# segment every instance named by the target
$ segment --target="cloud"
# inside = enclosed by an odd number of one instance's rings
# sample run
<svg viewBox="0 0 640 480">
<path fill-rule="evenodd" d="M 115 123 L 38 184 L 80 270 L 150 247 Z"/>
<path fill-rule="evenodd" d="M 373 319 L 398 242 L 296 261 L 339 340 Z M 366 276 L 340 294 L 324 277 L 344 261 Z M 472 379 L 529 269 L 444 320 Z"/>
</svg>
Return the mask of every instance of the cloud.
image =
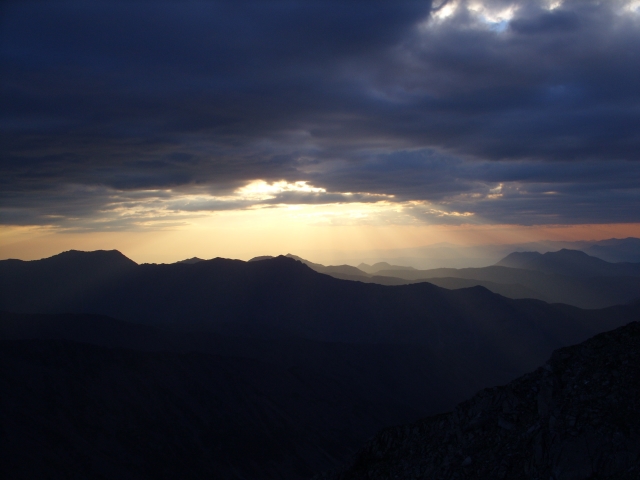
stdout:
<svg viewBox="0 0 640 480">
<path fill-rule="evenodd" d="M 637 221 L 640 96 L 636 84 L 640 74 L 640 13 L 634 0 L 452 0 L 430 15 L 431 2 L 350 2 L 115 2 L 7 2 L 0 18 L 0 98 L 0 221 L 6 224 L 66 224 L 73 221 L 93 225 L 109 211 L 136 212 L 144 203 L 145 215 L 165 215 L 248 208 L 258 205 L 395 202 L 423 221 L 474 221 L 523 223 Z M 283 190 L 266 199 L 237 198 L 237 191 L 260 180 L 268 184 L 306 182 L 319 191 Z M 500 198 L 490 191 L 503 184 Z"/>
</svg>

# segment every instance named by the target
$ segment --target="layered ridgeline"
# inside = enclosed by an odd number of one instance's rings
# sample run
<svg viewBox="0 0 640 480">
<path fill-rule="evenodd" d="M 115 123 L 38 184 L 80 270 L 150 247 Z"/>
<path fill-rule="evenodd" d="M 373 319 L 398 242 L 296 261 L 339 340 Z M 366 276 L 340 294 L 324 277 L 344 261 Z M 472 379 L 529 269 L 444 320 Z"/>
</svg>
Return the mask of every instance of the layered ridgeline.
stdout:
<svg viewBox="0 0 640 480">
<path fill-rule="evenodd" d="M 175 471 L 192 472 L 194 476 L 225 472 L 220 478 L 262 478 L 304 478 L 316 472 L 337 467 L 380 428 L 448 410 L 481 388 L 506 382 L 542 363 L 553 350 L 639 318 L 640 304 L 589 311 L 532 300 L 510 300 L 480 287 L 450 291 L 427 283 L 391 287 L 336 279 L 317 272 L 295 259 L 280 257 L 253 262 L 219 259 L 164 265 L 138 265 L 116 251 L 106 252 L 68 252 L 41 261 L 0 261 L 0 309 L 2 314 L 0 335 L 3 340 L 2 396 L 3 427 L 16 442 L 4 446 L 17 477 L 80 468 L 89 476 L 135 478 Z M 38 463 L 29 452 L 47 452 Z"/>
<path fill-rule="evenodd" d="M 542 254 L 535 252 L 512 253 L 495 265 L 481 268 L 449 269 L 445 268 L 423 271 L 410 271 L 393 269 L 377 271 L 377 276 L 390 276 L 412 281 L 418 280 L 431 282 L 447 288 L 462 288 L 474 285 L 481 285 L 497 293 L 513 298 L 535 298 L 552 303 L 564 303 L 586 308 L 598 308 L 635 301 L 640 297 L 640 263 L 610 263 L 580 251 L 563 249 L 559 251 Z"/>
<path fill-rule="evenodd" d="M 72 251 L 38 261 L 0 260 L 0 310 L 19 313 L 94 313 L 132 322 L 188 331 L 204 331 L 228 334 L 278 337 L 293 336 L 322 341 L 416 343 L 428 345 L 437 350 L 447 351 L 451 345 L 466 346 L 468 353 L 489 348 L 499 358 L 504 355 L 521 358 L 518 363 L 531 367 L 529 356 L 547 348 L 548 341 L 564 343 L 576 340 L 576 330 L 587 334 L 611 326 L 612 316 L 606 311 L 591 313 L 565 306 L 551 306 L 535 301 L 514 301 L 493 294 L 485 288 L 447 290 L 425 282 L 388 288 L 380 285 L 338 280 L 318 273 L 299 261 L 283 257 L 253 262 L 217 258 L 213 260 L 165 265 L 147 264 L 137 265 L 117 251 L 82 252 Z"/>
<path fill-rule="evenodd" d="M 292 255 L 287 256 L 300 260 L 316 271 L 338 278 L 385 285 L 397 285 L 427 282 L 449 289 L 455 289 L 482 286 L 495 293 L 514 299 L 533 298 L 552 303 L 564 303 L 584 308 L 599 308 L 632 302 L 640 298 L 640 263 L 619 262 L 611 263 L 578 250 L 563 250 L 542 254 L 535 252 L 514 252 L 494 265 L 480 268 L 442 268 L 423 270 L 381 262 L 373 265 L 361 264 L 356 268 L 348 265 L 325 266 L 307 261 Z"/>
<path fill-rule="evenodd" d="M 477 479 L 532 479 L 579 480 L 591 478 L 629 480 L 640 478 L 640 323 L 634 322 L 626 326 L 597 336 L 581 344 L 558 350 L 544 366 L 504 386 L 484 390 L 455 408 L 452 412 L 424 419 L 409 425 L 390 428 L 379 433 L 355 458 L 351 466 L 338 473 L 320 475 L 318 479 L 345 480 L 428 479 L 441 480 L 458 478 Z"/>
</svg>

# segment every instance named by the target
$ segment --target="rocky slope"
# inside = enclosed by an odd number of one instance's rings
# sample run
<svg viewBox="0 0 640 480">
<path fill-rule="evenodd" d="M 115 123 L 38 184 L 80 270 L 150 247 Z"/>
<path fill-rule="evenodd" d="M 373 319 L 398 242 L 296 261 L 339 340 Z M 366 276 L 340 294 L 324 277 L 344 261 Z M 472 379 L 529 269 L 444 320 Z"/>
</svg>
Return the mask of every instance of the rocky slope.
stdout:
<svg viewBox="0 0 640 480">
<path fill-rule="evenodd" d="M 626 326 L 597 336 L 581 344 L 557 350 L 544 366 L 504 386 L 485 390 L 455 408 L 453 412 L 427 418 L 410 425 L 388 428 L 375 437 L 357 456 L 352 466 L 342 472 L 318 477 L 336 480 L 365 479 L 535 479 L 574 480 L 591 478 L 606 479 L 640 479 L 640 323 L 634 322 Z"/>
</svg>

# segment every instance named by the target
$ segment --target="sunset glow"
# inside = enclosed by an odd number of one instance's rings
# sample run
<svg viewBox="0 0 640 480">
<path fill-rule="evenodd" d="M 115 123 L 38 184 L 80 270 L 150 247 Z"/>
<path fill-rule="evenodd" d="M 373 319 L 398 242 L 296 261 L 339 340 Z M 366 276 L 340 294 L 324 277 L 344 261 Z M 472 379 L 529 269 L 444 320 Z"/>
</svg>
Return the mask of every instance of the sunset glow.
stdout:
<svg viewBox="0 0 640 480">
<path fill-rule="evenodd" d="M 301 3 L 234 6 L 226 2 L 161 3 L 151 20 L 144 3 L 106 1 L 84 8 L 54 3 L 8 2 L 3 11 L 0 59 L 3 65 L 3 94 L 0 214 L 0 258 L 37 258 L 70 249 L 117 248 L 138 261 L 165 262 L 193 256 L 248 258 L 261 254 L 304 253 L 319 261 L 352 260 L 446 242 L 459 246 L 604 239 L 639 235 L 640 179 L 636 74 L 640 29 L 638 0 L 604 2 L 468 0 L 378 3 L 365 10 L 358 4 L 337 8 Z"/>
</svg>

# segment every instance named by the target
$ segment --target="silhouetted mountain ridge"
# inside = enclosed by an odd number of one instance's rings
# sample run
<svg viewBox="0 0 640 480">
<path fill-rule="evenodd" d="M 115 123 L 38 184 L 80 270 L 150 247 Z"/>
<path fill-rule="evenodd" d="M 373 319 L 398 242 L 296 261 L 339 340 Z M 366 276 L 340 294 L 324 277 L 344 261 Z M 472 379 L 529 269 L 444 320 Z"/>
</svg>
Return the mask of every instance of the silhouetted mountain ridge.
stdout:
<svg viewBox="0 0 640 480">
<path fill-rule="evenodd" d="M 69 250 L 56 255 L 39 260 L 24 261 L 20 260 L 6 260 L 2 262 L 10 262 L 14 264 L 31 265 L 37 264 L 40 268 L 53 268 L 76 269 L 82 270 L 92 268 L 98 270 L 117 270 L 131 268 L 138 264 L 127 257 L 117 250 L 105 250 L 87 251 Z"/>
<path fill-rule="evenodd" d="M 455 289 L 482 286 L 495 293 L 514 299 L 533 298 L 552 303 L 565 303 L 585 308 L 601 308 L 613 305 L 628 303 L 640 297 L 640 276 L 635 275 L 638 265 L 626 263 L 611 264 L 573 249 L 543 254 L 536 252 L 516 252 L 509 255 L 495 266 L 478 268 L 417 270 L 411 267 L 401 267 L 382 262 L 377 263 L 375 268 L 365 264 L 359 265 L 370 273 L 347 266 L 323 266 L 290 254 L 288 256 L 304 263 L 316 271 L 340 279 L 385 285 L 403 285 L 427 282 L 449 289 Z M 259 257 L 263 259 L 274 257 Z"/>
<path fill-rule="evenodd" d="M 197 257 L 193 257 L 191 258 L 185 259 L 177 262 L 175 263 L 184 264 L 192 264 L 197 263 L 202 261 L 204 260 Z"/>
<path fill-rule="evenodd" d="M 89 278 L 76 285 L 66 284 L 69 290 L 61 294 L 48 288 L 49 283 L 62 283 L 46 274 L 43 279 L 38 273 L 38 262 L 30 262 L 29 275 L 10 275 L 0 266 L 0 293 L 0 310 L 29 313 L 87 313 L 107 315 L 118 319 L 172 329 L 264 338 L 300 337 L 318 341 L 339 342 L 414 344 L 421 345 L 438 358 L 450 351 L 465 352 L 465 365 L 496 373 L 495 379 L 507 379 L 537 365 L 554 348 L 581 340 L 596 332 L 614 327 L 636 313 L 633 306 L 623 309 L 614 316 L 604 310 L 591 317 L 579 309 L 563 309 L 532 300 L 512 300 L 498 296 L 481 287 L 449 291 L 427 283 L 391 287 L 340 280 L 315 272 L 299 261 L 281 256 L 269 260 L 250 262 L 217 258 L 192 264 L 138 265 L 121 271 L 119 275 L 96 282 Z"/>
<path fill-rule="evenodd" d="M 350 280 L 359 280 L 370 277 L 370 275 L 363 271 L 355 267 L 348 265 L 335 265 L 327 266 L 311 262 L 293 254 L 287 254 L 286 257 L 296 260 L 308 266 L 316 272 L 327 274 L 338 278 Z"/>
<path fill-rule="evenodd" d="M 241 475 L 221 467 L 232 478 L 253 478 L 269 458 L 263 451 L 281 452 L 282 460 L 264 467 L 269 472 L 309 472 L 313 467 L 332 466 L 375 429 L 419 413 L 441 411 L 478 388 L 505 382 L 541 363 L 553 350 L 638 318 L 640 304 L 590 311 L 532 300 L 509 300 L 480 287 L 448 291 L 426 282 L 392 287 L 337 279 L 317 272 L 298 260 L 281 256 L 261 261 L 248 262 L 218 258 L 192 263 L 126 265 L 110 270 L 111 256 L 103 259 L 104 264 L 74 270 L 75 255 L 69 264 L 52 269 L 50 261 L 0 262 L 0 310 L 37 313 L 41 315 L 0 314 L 0 338 L 14 339 L 5 356 L 13 384 L 20 385 L 6 409 L 22 421 L 16 428 L 46 436 L 47 424 L 64 442 L 77 435 L 69 417 L 48 418 L 38 400 L 28 401 L 26 392 L 54 391 L 63 396 L 54 400 L 56 407 L 69 412 L 85 404 L 105 407 L 94 397 L 82 400 L 83 389 L 75 381 L 91 386 L 95 379 L 85 365 L 120 365 L 103 381 L 116 392 L 109 398 L 124 412 L 141 408 L 139 399 L 151 394 L 150 412 L 160 412 L 163 395 L 168 393 L 169 422 L 183 422 L 175 429 L 175 441 L 160 434 L 158 442 L 177 454 L 166 459 L 167 473 L 185 465 L 187 453 L 176 446 L 181 442 L 195 452 L 224 441 L 228 427 L 218 430 L 203 421 L 204 404 L 211 399 L 211 388 L 217 389 L 215 402 L 235 403 L 232 423 L 241 422 L 234 442 L 238 451 L 255 452 L 256 463 L 239 467 Z M 282 387 L 285 397 L 273 389 L 265 397 L 254 392 L 259 373 Z M 110 424 L 90 413 L 78 420 L 85 432 L 101 431 Z M 66 454 L 55 445 L 51 464 L 76 465 L 85 453 Z M 127 415 L 113 418 L 113 426 L 156 432 Z M 122 444 L 110 437 L 109 448 L 126 450 L 132 439 L 125 431 Z M 132 455 L 149 458 L 158 452 L 143 446 L 132 448 Z M 301 381 L 304 404 L 286 396 Z M 114 372 L 129 362 L 138 366 L 117 379 Z M 319 407 L 314 411 L 309 394 L 316 390 L 322 392 Z M 196 473 L 214 469 L 217 461 L 197 464 Z M 180 380 L 191 368 L 196 378 L 192 387 Z M 354 424 L 343 423 L 354 410 L 362 414 Z M 237 370 L 241 359 L 253 361 L 254 368 Z M 103 348 L 133 350 L 137 352 L 111 354 Z M 92 345 L 98 349 L 69 345 L 69 340 Z M 274 450 L 261 444 L 251 448 L 252 442 L 272 442 Z M 164 422 L 142 414 L 141 422 Z M 337 393 L 345 390 L 348 401 L 342 404 Z M 252 440 L 252 422 L 257 422 L 258 435 Z M 164 381 L 161 371 L 176 365 Z M 22 370 L 29 372 L 23 383 L 18 380 Z M 243 424 L 243 408 L 252 409 Z M 51 348 L 50 340 L 66 342 Z M 304 452 L 294 449 L 293 444 L 302 444 Z M 148 380 L 135 381 L 149 372 Z"/>
<path fill-rule="evenodd" d="M 70 312 L 103 314 L 129 321 L 192 330 L 245 333 L 267 329 L 291 335 L 330 341 L 392 342 L 421 342 L 433 337 L 434 328 L 453 337 L 458 336 L 455 325 L 461 322 L 477 329 L 478 321 L 469 321 L 491 316 L 494 322 L 504 319 L 511 323 L 520 318 L 520 325 L 532 324 L 533 319 L 524 320 L 521 304 L 494 295 L 483 289 L 475 289 L 450 291 L 425 283 L 393 287 L 343 281 L 319 274 L 300 262 L 282 256 L 256 263 L 217 258 L 192 264 L 139 265 L 105 281 L 93 282 L 85 279 L 64 295 L 49 292 L 43 283 L 56 281 L 48 276 L 43 282 L 33 267 L 27 277 L 1 275 L 2 284 L 11 287 L 0 292 L 1 308 L 8 311 L 54 313 Z"/>
</svg>

